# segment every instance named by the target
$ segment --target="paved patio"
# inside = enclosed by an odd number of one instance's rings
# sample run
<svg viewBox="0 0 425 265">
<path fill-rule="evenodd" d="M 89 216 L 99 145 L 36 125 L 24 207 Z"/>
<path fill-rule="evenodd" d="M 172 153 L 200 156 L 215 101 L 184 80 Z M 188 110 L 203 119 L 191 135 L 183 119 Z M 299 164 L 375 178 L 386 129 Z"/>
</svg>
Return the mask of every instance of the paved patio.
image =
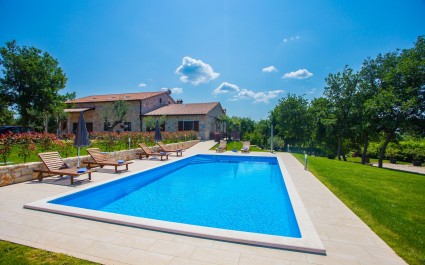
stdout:
<svg viewBox="0 0 425 265">
<path fill-rule="evenodd" d="M 102 169 L 92 175 L 92 182 L 84 181 L 73 187 L 68 186 L 69 180 L 58 181 L 54 178 L 46 178 L 43 182 L 33 181 L 0 188 L 0 239 L 39 248 L 62 253 L 104 264 L 160 264 L 174 265 L 183 264 L 238 264 L 242 265 L 257 264 L 289 264 L 293 265 L 316 264 L 407 264 L 399 257 L 372 231 L 353 213 L 291 155 L 286 153 L 279 153 L 292 178 L 298 192 L 327 251 L 327 256 L 267 248 L 178 235 L 94 221 L 61 215 L 23 209 L 23 205 L 27 203 L 73 190 L 116 177 L 112 168 Z M 130 166 L 130 172 L 118 173 L 121 177 L 165 162 L 150 160 L 137 161 Z M 215 144 L 211 140 L 198 144 L 184 152 L 184 156 L 197 153 L 210 153 L 209 148 Z M 171 160 L 181 159 L 172 156 Z"/>
</svg>

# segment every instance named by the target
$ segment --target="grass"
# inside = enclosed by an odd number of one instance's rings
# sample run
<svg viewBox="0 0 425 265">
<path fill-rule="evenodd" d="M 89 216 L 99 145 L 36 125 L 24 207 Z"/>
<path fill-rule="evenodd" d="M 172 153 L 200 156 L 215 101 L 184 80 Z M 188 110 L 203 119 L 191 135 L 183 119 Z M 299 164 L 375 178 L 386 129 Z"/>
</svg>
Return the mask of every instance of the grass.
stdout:
<svg viewBox="0 0 425 265">
<path fill-rule="evenodd" d="M 71 265 L 76 264 L 98 264 L 92 262 L 80 259 L 62 254 L 46 251 L 25 246 L 4 241 L 0 240 L 0 265 L 19 264 L 67 264 Z"/>
<path fill-rule="evenodd" d="M 227 142 L 226 151 L 228 151 L 237 150 L 239 153 L 244 144 L 240 141 L 229 141 Z M 265 150 L 260 148 L 256 146 L 250 146 L 250 151 L 257 152 L 267 152 L 270 150 Z M 211 150 L 216 150 L 216 149 L 219 145 L 219 143 L 218 143 L 209 149 Z"/>
<path fill-rule="evenodd" d="M 308 164 L 308 169 L 354 212 L 400 256 L 410 264 L 425 264 L 425 176 L 423 175 L 367 166 L 356 163 L 334 160 L 318 157 L 309 157 Z M 304 155 L 294 154 L 297 159 L 303 163 Z"/>
</svg>

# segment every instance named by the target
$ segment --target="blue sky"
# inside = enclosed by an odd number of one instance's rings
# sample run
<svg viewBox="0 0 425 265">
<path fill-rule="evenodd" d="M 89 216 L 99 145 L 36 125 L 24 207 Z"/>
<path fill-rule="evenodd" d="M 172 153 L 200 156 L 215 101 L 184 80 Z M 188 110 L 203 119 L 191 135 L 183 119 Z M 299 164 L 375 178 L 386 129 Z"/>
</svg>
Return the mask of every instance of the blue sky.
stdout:
<svg viewBox="0 0 425 265">
<path fill-rule="evenodd" d="M 100 94 L 157 91 L 168 88 L 172 90 L 174 99 L 183 99 L 184 103 L 219 101 L 230 116 L 249 117 L 256 120 L 267 118 L 270 110 L 275 107 L 279 99 L 290 93 L 304 95 L 309 99 L 322 96 L 326 75 L 340 71 L 347 64 L 357 71 L 365 58 L 390 51 L 412 47 L 418 36 L 425 34 L 425 0 L 397 1 L 285 1 L 242 1 L 140 0 L 128 1 L 106 0 L 90 1 L 66 0 L 42 1 L 0 0 L 0 46 L 4 45 L 6 41 L 16 40 L 19 45 L 33 46 L 48 52 L 59 61 L 68 78 L 65 92 L 77 91 L 77 97 Z"/>
</svg>

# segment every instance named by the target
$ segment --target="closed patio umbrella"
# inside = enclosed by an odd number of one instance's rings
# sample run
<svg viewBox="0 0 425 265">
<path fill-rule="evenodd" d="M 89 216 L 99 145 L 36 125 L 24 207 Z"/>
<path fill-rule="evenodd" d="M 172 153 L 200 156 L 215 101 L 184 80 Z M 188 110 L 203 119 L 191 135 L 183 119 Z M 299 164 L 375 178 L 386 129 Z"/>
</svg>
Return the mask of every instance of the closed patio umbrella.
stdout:
<svg viewBox="0 0 425 265">
<path fill-rule="evenodd" d="M 87 130 L 86 124 L 84 118 L 84 114 L 82 110 L 80 113 L 80 114 L 77 127 L 76 135 L 74 143 L 74 146 L 78 147 L 78 161 L 77 166 L 79 169 L 80 165 L 80 148 L 84 146 L 89 146 L 90 144 L 90 142 Z"/>
<path fill-rule="evenodd" d="M 155 131 L 154 140 L 156 144 L 157 142 L 162 140 L 162 138 L 160 130 L 159 123 L 158 119 L 157 118 L 156 123 Z"/>
</svg>

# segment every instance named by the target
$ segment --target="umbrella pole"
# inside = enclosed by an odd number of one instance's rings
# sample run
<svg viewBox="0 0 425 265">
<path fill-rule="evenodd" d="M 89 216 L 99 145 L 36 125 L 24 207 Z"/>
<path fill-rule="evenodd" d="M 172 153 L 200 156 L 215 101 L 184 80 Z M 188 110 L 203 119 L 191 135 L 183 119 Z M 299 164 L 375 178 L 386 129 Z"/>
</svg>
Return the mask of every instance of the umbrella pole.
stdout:
<svg viewBox="0 0 425 265">
<path fill-rule="evenodd" d="M 77 156 L 78 154 L 77 167 L 78 169 L 80 166 L 80 147 L 78 147 Z"/>
</svg>

